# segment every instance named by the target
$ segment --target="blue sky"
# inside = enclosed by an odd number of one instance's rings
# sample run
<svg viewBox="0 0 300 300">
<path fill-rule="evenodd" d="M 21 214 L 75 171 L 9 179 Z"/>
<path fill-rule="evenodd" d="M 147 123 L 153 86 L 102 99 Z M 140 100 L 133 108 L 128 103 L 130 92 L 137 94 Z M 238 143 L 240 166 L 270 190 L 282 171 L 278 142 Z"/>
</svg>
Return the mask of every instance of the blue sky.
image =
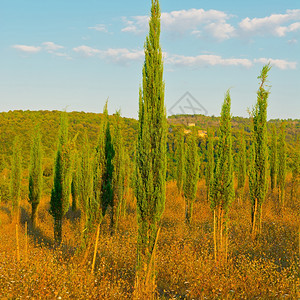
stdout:
<svg viewBox="0 0 300 300">
<path fill-rule="evenodd" d="M 0 0 L 0 99 L 0 111 L 20 109 L 27 110 L 56 110 L 101 112 L 106 99 L 109 97 L 109 113 L 121 108 L 122 116 L 137 117 L 139 88 L 143 62 L 143 46 L 148 30 L 148 18 L 152 1 L 46 0 Z M 271 91 L 269 101 L 268 118 L 300 118 L 300 0 L 206 1 L 188 0 L 184 1 L 168 0 L 161 0 L 162 20 L 161 44 L 164 54 L 165 70 L 164 75 L 166 86 L 165 101 L 167 110 L 188 91 L 206 110 L 208 115 L 219 115 L 226 90 L 231 88 L 232 112 L 234 116 L 248 116 L 247 110 L 255 104 L 258 85 L 257 77 L 263 65 L 270 60 L 272 67 L 269 76 Z"/>
</svg>

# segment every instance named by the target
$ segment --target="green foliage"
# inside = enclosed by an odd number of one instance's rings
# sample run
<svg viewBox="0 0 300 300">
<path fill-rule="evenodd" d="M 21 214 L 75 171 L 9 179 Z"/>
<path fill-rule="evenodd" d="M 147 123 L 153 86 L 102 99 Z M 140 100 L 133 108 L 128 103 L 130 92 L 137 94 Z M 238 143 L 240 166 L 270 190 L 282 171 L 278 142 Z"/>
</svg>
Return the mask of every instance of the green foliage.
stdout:
<svg viewBox="0 0 300 300">
<path fill-rule="evenodd" d="M 41 198 L 42 192 L 43 179 L 42 166 L 42 161 L 43 157 L 42 152 L 41 138 L 39 126 L 35 127 L 35 133 L 31 150 L 31 158 L 29 176 L 29 202 L 32 207 L 32 215 L 31 217 L 33 226 L 35 226 L 36 220 L 36 214 L 37 208 Z"/>
<path fill-rule="evenodd" d="M 209 128 L 207 131 L 207 144 L 206 155 L 207 159 L 205 171 L 205 178 L 207 190 L 207 199 L 209 199 L 209 197 L 212 185 L 213 185 L 214 165 L 214 139 L 213 134 L 211 129 Z"/>
<path fill-rule="evenodd" d="M 189 225 L 191 222 L 194 202 L 196 197 L 198 179 L 199 177 L 199 157 L 198 152 L 197 141 L 195 133 L 191 133 L 187 135 L 186 144 L 186 148 L 185 171 L 185 178 L 183 186 L 183 190 L 186 204 L 186 211 L 185 213 L 186 221 Z"/>
<path fill-rule="evenodd" d="M 285 192 L 286 178 L 286 152 L 285 131 L 285 125 L 286 124 L 282 123 L 280 132 L 278 150 L 278 171 L 277 184 L 279 192 L 279 200 L 282 206 L 284 205 Z"/>
<path fill-rule="evenodd" d="M 61 116 L 60 130 L 59 134 L 58 143 L 58 147 L 56 156 L 55 160 L 54 183 L 51 194 L 50 207 L 50 212 L 54 219 L 54 231 L 55 239 L 56 243 L 60 244 L 62 237 L 62 219 L 68 210 L 69 206 L 69 201 L 71 189 L 72 169 L 72 151 L 71 142 L 68 137 L 68 123 L 67 116 L 64 111 Z"/>
<path fill-rule="evenodd" d="M 113 175 L 113 192 L 114 196 L 115 216 L 115 223 L 114 225 L 116 230 L 118 227 L 118 223 L 121 216 L 124 215 L 123 209 L 125 208 L 124 201 L 125 203 L 124 191 L 125 169 L 125 158 L 124 149 L 122 124 L 122 120 L 120 114 L 120 110 L 115 114 L 116 120 L 114 131 L 113 145 L 115 154 L 113 160 L 113 166 L 114 170 Z"/>
<path fill-rule="evenodd" d="M 270 172 L 271 190 L 274 191 L 272 190 L 276 187 L 277 171 L 277 136 L 275 124 L 273 124 L 272 129 L 271 143 L 270 154 Z"/>
<path fill-rule="evenodd" d="M 218 143 L 217 148 L 216 163 L 214 171 L 213 180 L 213 185 L 211 189 L 210 194 L 211 205 L 212 209 L 216 209 L 218 207 L 225 211 L 227 211 L 234 197 L 233 176 L 233 167 L 232 148 L 231 125 L 231 116 L 230 112 L 231 106 L 231 100 L 230 95 L 228 90 L 222 107 L 221 115 L 220 124 L 218 135 Z"/>
<path fill-rule="evenodd" d="M 180 130 L 179 133 L 177 140 L 176 158 L 177 160 L 177 187 L 179 194 L 182 194 L 183 190 L 183 185 L 185 178 L 185 152 L 184 139 L 184 135 L 182 130 Z"/>
<path fill-rule="evenodd" d="M 239 142 L 238 161 L 238 189 L 244 189 L 246 177 L 246 145 L 244 135 L 244 131 L 242 130 L 241 129 Z"/>
<path fill-rule="evenodd" d="M 158 0 L 152 0 L 151 16 L 149 23 L 149 34 L 146 39 L 145 46 L 145 60 L 143 70 L 143 89 L 140 88 L 139 97 L 139 123 L 138 138 L 136 158 L 136 190 L 137 206 L 138 228 L 138 276 L 142 281 L 139 283 L 145 284 L 145 278 L 147 270 L 151 273 L 151 283 L 154 275 L 154 262 L 150 263 L 151 256 L 154 250 L 154 246 L 160 219 L 165 208 L 166 186 L 166 139 L 167 135 L 166 120 L 166 115 L 164 103 L 164 92 L 162 52 L 160 46 L 160 9 Z"/>
<path fill-rule="evenodd" d="M 292 163 L 292 178 L 291 195 L 291 199 L 292 203 L 293 203 L 295 199 L 293 198 L 299 197 L 299 193 L 300 177 L 300 149 L 299 138 L 298 140 L 298 145 L 295 150 Z"/>
<path fill-rule="evenodd" d="M 270 68 L 270 64 L 264 66 L 259 77 L 257 78 L 261 80 L 259 89 L 257 93 L 257 102 L 252 112 L 253 132 L 252 142 L 253 144 L 251 151 L 252 162 L 251 163 L 251 169 L 249 181 L 250 194 L 252 203 L 252 233 L 255 234 L 261 231 L 260 225 L 261 223 L 261 208 L 266 196 L 268 184 L 267 180 L 268 160 L 267 133 L 267 107 L 268 103 L 267 101 L 270 91 L 265 89 L 265 85 Z"/>
<path fill-rule="evenodd" d="M 81 163 L 78 151 L 75 151 L 74 154 L 74 166 L 72 176 L 71 190 L 72 200 L 72 210 L 74 211 L 78 208 L 80 193 L 81 193 L 80 189 L 81 185 L 80 187 L 81 166 Z"/>
<path fill-rule="evenodd" d="M 18 136 L 16 136 L 14 141 L 13 148 L 12 164 L 11 171 L 10 191 L 10 195 L 12 203 L 13 214 L 18 214 L 19 205 L 21 188 L 22 172 L 22 163 L 21 150 L 21 146 L 20 141 Z"/>
</svg>

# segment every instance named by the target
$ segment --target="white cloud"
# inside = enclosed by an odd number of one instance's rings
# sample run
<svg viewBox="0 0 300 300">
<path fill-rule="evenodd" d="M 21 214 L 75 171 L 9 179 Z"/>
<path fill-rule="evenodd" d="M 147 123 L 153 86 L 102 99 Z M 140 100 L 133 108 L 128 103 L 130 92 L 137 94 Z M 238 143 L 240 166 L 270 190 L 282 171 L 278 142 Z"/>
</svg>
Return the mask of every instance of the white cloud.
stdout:
<svg viewBox="0 0 300 300">
<path fill-rule="evenodd" d="M 116 63 L 120 63 L 125 64 L 131 61 L 133 61 L 142 60 L 144 56 L 144 51 L 142 50 L 131 50 L 124 48 L 110 48 L 106 50 L 102 50 L 83 45 L 72 49 L 76 52 L 82 54 L 85 56 L 91 57 L 94 56 L 98 56 L 102 58 L 107 59 Z"/>
<path fill-rule="evenodd" d="M 252 66 L 252 64 L 251 60 L 247 59 L 235 58 L 222 58 L 221 56 L 213 55 L 202 55 L 194 56 L 172 55 L 168 55 L 167 53 L 166 59 L 166 63 L 169 64 L 176 66 L 198 67 L 213 66 L 221 65 L 222 66 L 239 66 L 246 67 L 248 68 Z"/>
<path fill-rule="evenodd" d="M 220 40 L 227 39 L 234 35 L 235 28 L 225 21 L 230 18 L 227 14 L 221 11 L 211 10 L 206 11 L 202 9 L 190 9 L 188 10 L 173 11 L 169 13 L 163 12 L 161 15 L 161 22 L 162 30 L 171 32 L 178 35 L 182 35 L 188 33 L 192 34 L 202 35 L 202 31 L 208 35 Z M 146 32 L 148 28 L 149 16 L 134 16 L 130 18 L 132 19 L 122 18 L 126 25 L 122 30 L 123 32 L 142 33 Z"/>
<path fill-rule="evenodd" d="M 285 14 L 273 14 L 269 16 L 262 18 L 255 18 L 251 19 L 247 17 L 247 18 L 243 19 L 239 24 L 239 28 L 241 32 L 240 34 L 245 35 L 245 34 L 250 35 L 259 35 L 263 36 L 270 35 L 281 37 L 285 36 L 288 32 L 292 32 L 296 31 L 300 29 L 300 22 L 294 22 L 300 20 L 300 9 L 295 9 L 293 10 L 287 10 Z"/>
<path fill-rule="evenodd" d="M 73 47 L 73 51 L 74 51 L 88 57 L 94 56 L 100 53 L 101 51 L 97 49 L 89 47 L 90 46 L 81 45 L 83 46 L 81 46 L 74 48 Z"/>
<path fill-rule="evenodd" d="M 47 52 L 53 53 L 51 52 L 61 49 L 65 48 L 64 47 L 60 45 L 58 45 L 52 42 L 46 42 L 42 43 L 42 44 Z"/>
<path fill-rule="evenodd" d="M 88 27 L 88 29 L 95 30 L 101 32 L 108 32 L 107 28 L 106 28 L 105 24 L 98 24 L 92 27 Z"/>
<path fill-rule="evenodd" d="M 13 45 L 12 47 L 20 51 L 27 53 L 36 53 L 40 51 L 41 49 L 41 47 L 32 46 L 24 45 Z"/>
<path fill-rule="evenodd" d="M 277 67 L 278 68 L 282 70 L 291 69 L 296 69 L 297 65 L 297 62 L 292 62 L 285 60 L 280 59 L 264 58 L 260 58 L 258 59 L 254 59 L 254 62 L 257 63 L 266 64 L 270 62 L 271 66 Z"/>
</svg>

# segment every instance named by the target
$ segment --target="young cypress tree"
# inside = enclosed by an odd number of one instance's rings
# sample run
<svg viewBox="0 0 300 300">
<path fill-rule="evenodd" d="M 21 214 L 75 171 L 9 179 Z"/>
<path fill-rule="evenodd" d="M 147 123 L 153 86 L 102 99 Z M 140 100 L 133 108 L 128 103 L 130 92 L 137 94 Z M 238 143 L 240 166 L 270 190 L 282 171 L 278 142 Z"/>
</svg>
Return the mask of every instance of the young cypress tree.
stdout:
<svg viewBox="0 0 300 300">
<path fill-rule="evenodd" d="M 42 152 L 41 137 L 38 125 L 35 129 L 35 133 L 31 150 L 30 168 L 29 173 L 29 202 L 32 207 L 32 212 L 31 216 L 32 226 L 36 227 L 37 208 L 39 204 L 42 192 L 42 182 L 43 178 L 42 169 Z"/>
<path fill-rule="evenodd" d="M 279 194 L 279 201 L 282 207 L 283 206 L 284 206 L 285 191 L 286 179 L 286 158 L 287 154 L 286 151 L 285 130 L 285 125 L 282 121 L 279 139 L 278 152 L 278 172 L 277 183 Z"/>
<path fill-rule="evenodd" d="M 271 190 L 273 191 L 275 187 L 276 189 L 277 170 L 277 137 L 275 124 L 273 124 L 272 129 L 271 145 L 270 152 L 270 172 Z"/>
<path fill-rule="evenodd" d="M 10 191 L 10 195 L 12 202 L 12 215 L 15 222 L 19 222 L 19 209 L 20 193 L 21 189 L 22 171 L 22 165 L 21 148 L 21 144 L 17 135 L 14 140 L 13 147 L 12 167 L 11 172 Z"/>
<path fill-rule="evenodd" d="M 195 133 L 191 133 L 187 135 L 186 144 L 186 148 L 185 171 L 185 178 L 183 186 L 183 190 L 186 204 L 185 215 L 185 219 L 187 224 L 191 223 L 194 202 L 196 197 L 198 179 L 199 177 L 199 158 L 197 146 L 197 141 Z"/>
<path fill-rule="evenodd" d="M 105 166 L 102 175 L 102 195 L 101 199 L 102 213 L 104 217 L 106 211 L 109 206 L 111 207 L 110 215 L 111 219 L 110 228 L 112 234 L 113 232 L 114 224 L 115 220 L 114 211 L 114 202 L 113 181 L 113 177 L 114 167 L 112 162 L 115 154 L 110 131 L 110 123 L 108 118 L 107 101 L 104 108 L 105 121 L 104 150 L 104 156 L 105 160 L 104 164 Z"/>
<path fill-rule="evenodd" d="M 75 211 L 77 210 L 80 196 L 81 191 L 80 190 L 80 182 L 81 166 L 79 154 L 77 150 L 76 150 L 74 154 L 74 166 L 72 176 L 71 190 L 72 200 L 72 210 Z"/>
<path fill-rule="evenodd" d="M 240 138 L 238 146 L 238 185 L 237 187 L 239 196 L 240 198 L 240 194 L 242 191 L 242 195 L 244 194 L 244 190 L 246 178 L 246 145 L 244 136 L 244 132 L 242 129 L 240 133 Z"/>
<path fill-rule="evenodd" d="M 116 123 L 114 131 L 114 136 L 113 143 L 115 154 L 113 160 L 113 165 L 114 169 L 113 176 L 113 187 L 114 199 L 115 217 L 114 230 L 117 230 L 120 218 L 123 214 L 122 210 L 124 209 L 124 200 L 125 202 L 124 193 L 125 167 L 124 144 L 123 144 L 122 121 L 120 114 L 120 111 L 117 111 L 115 116 L 116 118 Z"/>
<path fill-rule="evenodd" d="M 176 159 L 177 157 L 177 188 L 180 195 L 182 195 L 183 190 L 183 186 L 185 175 L 185 156 L 184 137 L 183 132 L 184 131 L 180 130 L 177 140 Z"/>
<path fill-rule="evenodd" d="M 152 0 L 151 16 L 149 23 L 149 33 L 145 43 L 145 59 L 143 71 L 143 90 L 140 89 L 139 96 L 139 123 L 138 138 L 136 158 L 136 190 L 137 206 L 138 228 L 138 241 L 137 245 L 138 255 L 136 283 L 136 294 L 142 299 L 147 299 L 153 295 L 155 288 L 155 260 L 154 256 L 156 243 L 158 237 L 160 220 L 165 207 L 166 187 L 166 140 L 167 134 L 166 119 L 166 115 L 164 103 L 164 92 L 162 52 L 160 45 L 160 8 L 158 0 Z"/>
<path fill-rule="evenodd" d="M 261 233 L 262 213 L 262 206 L 266 196 L 268 184 L 267 180 L 268 160 L 267 135 L 267 101 L 270 91 L 265 89 L 265 85 L 270 67 L 269 63 L 262 68 L 261 75 L 257 78 L 261 80 L 259 89 L 257 93 L 257 102 L 252 112 L 253 134 L 252 141 L 253 145 L 252 154 L 252 165 L 249 179 L 251 183 L 249 182 L 250 193 L 252 204 L 252 236 L 255 237 L 257 233 Z"/>
<path fill-rule="evenodd" d="M 211 187 L 213 183 L 214 163 L 214 140 L 212 131 L 209 127 L 207 130 L 207 146 L 206 155 L 207 159 L 205 171 L 205 177 L 207 192 L 207 200 L 209 200 L 209 198 Z"/>
<path fill-rule="evenodd" d="M 213 185 L 210 192 L 211 206 L 214 212 L 214 231 L 215 259 L 220 258 L 226 258 L 227 248 L 228 230 L 227 225 L 228 211 L 231 203 L 234 198 L 233 171 L 232 145 L 231 126 L 231 115 L 230 111 L 231 107 L 231 100 L 229 92 L 227 90 L 221 113 L 220 125 L 218 135 L 218 142 L 215 168 L 214 173 Z"/>
<path fill-rule="evenodd" d="M 63 112 L 61 116 L 59 137 L 58 142 L 58 147 L 55 159 L 54 182 L 51 194 L 50 207 L 50 212 L 54 219 L 54 239 L 56 244 L 60 246 L 62 239 L 62 221 L 63 217 L 68 210 L 69 206 L 69 201 L 71 189 L 72 167 L 72 160 L 71 143 L 68 138 L 68 122 L 66 112 Z"/>
<path fill-rule="evenodd" d="M 80 196 L 81 220 L 81 227 L 83 235 L 82 237 L 84 243 L 87 235 L 92 228 L 93 224 L 92 223 L 92 215 L 91 217 L 93 206 L 92 204 L 93 200 L 93 180 L 92 163 L 91 154 L 87 132 L 85 132 L 84 139 L 84 143 L 82 151 L 81 162 L 81 168 L 79 177 L 80 187 Z"/>
</svg>

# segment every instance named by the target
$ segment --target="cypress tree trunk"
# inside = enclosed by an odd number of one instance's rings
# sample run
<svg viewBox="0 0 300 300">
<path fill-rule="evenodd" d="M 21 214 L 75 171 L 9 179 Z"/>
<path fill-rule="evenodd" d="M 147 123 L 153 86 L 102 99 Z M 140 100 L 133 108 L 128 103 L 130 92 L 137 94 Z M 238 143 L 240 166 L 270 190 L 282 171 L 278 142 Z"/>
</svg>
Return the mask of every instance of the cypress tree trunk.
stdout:
<svg viewBox="0 0 300 300">
<path fill-rule="evenodd" d="M 161 217 L 164 210 L 165 202 L 166 182 L 166 138 L 167 134 L 166 125 L 166 115 L 164 103 L 164 90 L 163 73 L 162 52 L 160 46 L 160 9 L 158 0 L 152 0 L 151 16 L 149 23 L 149 33 L 145 43 L 145 59 L 143 71 L 143 90 L 140 89 L 139 98 L 139 127 L 136 160 L 136 188 L 138 227 L 138 240 L 137 245 L 138 255 L 135 294 L 136 298 L 141 299 L 151 299 L 154 297 L 155 285 L 155 250 L 157 242 Z"/>
<path fill-rule="evenodd" d="M 268 160 L 267 135 L 267 102 L 269 91 L 264 88 L 270 68 L 269 64 L 264 66 L 259 77 L 258 77 L 261 81 L 259 89 L 257 93 L 257 102 L 253 110 L 252 115 L 253 130 L 251 154 L 251 165 L 249 177 L 249 182 L 250 196 L 252 203 L 252 235 L 254 239 L 261 231 L 262 217 L 262 206 L 265 200 L 268 184 L 267 180 Z"/>
<path fill-rule="evenodd" d="M 215 256 L 216 260 L 220 258 L 223 262 L 227 260 L 227 254 L 228 226 L 227 228 L 228 211 L 231 203 L 234 198 L 233 173 L 232 143 L 231 130 L 231 115 L 230 111 L 231 107 L 231 101 L 229 91 L 227 91 L 222 108 L 218 138 L 216 161 L 213 177 L 213 184 L 211 188 L 210 195 L 211 207 L 214 211 L 215 235 L 214 233 Z"/>
</svg>

